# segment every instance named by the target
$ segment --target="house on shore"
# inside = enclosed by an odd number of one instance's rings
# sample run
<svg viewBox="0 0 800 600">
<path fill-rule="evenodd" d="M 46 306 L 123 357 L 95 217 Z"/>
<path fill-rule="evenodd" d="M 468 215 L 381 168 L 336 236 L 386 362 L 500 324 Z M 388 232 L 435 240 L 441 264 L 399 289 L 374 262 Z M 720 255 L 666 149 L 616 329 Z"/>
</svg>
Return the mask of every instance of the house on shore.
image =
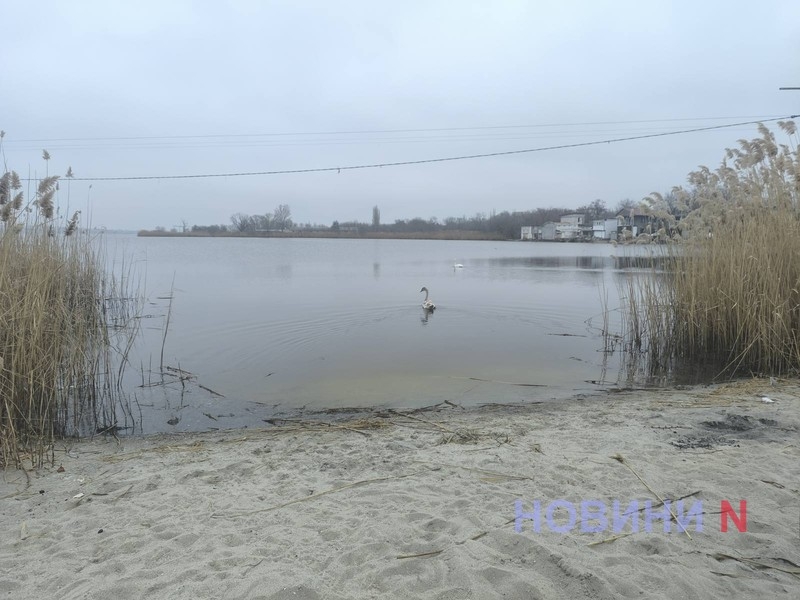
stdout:
<svg viewBox="0 0 800 600">
<path fill-rule="evenodd" d="M 581 213 L 575 213 L 562 216 L 559 222 L 548 222 L 539 227 L 530 226 L 521 228 L 521 240 L 561 241 L 576 240 L 586 239 L 587 234 L 587 228 L 585 222 L 585 215 Z M 588 227 L 588 234 L 591 238 L 591 227 Z"/>
<path fill-rule="evenodd" d="M 609 219 L 599 219 L 593 221 L 592 234 L 593 239 L 600 240 L 616 240 L 618 233 L 618 222 L 617 218 L 613 218 Z"/>
<path fill-rule="evenodd" d="M 654 233 L 656 226 L 656 219 L 654 216 L 640 208 L 631 208 L 629 209 L 624 209 L 618 212 L 616 217 L 618 229 L 621 231 L 626 229 L 630 231 L 633 238 L 643 233 Z"/>
<path fill-rule="evenodd" d="M 643 209 L 637 207 L 619 211 L 615 217 L 591 220 L 587 222 L 585 214 L 575 213 L 564 215 L 559 222 L 549 222 L 539 227 L 530 226 L 521 228 L 521 240 L 561 241 L 622 241 L 637 238 L 643 234 L 662 237 L 662 231 L 669 233 L 665 227 L 663 221 Z"/>
<path fill-rule="evenodd" d="M 581 213 L 563 215 L 560 222 L 556 228 L 562 240 L 573 240 L 582 239 L 584 231 L 585 215 Z"/>
</svg>

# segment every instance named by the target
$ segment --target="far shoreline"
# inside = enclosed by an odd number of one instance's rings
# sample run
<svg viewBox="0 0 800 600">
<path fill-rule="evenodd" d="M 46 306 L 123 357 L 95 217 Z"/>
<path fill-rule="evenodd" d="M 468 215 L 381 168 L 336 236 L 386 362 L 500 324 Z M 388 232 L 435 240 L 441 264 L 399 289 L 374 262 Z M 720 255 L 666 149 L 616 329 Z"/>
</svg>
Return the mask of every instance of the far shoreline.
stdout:
<svg viewBox="0 0 800 600">
<path fill-rule="evenodd" d="M 521 240 L 517 238 L 509 238 L 496 234 L 460 230 L 456 231 L 424 232 L 381 232 L 369 231 L 361 232 L 301 231 L 229 232 L 211 233 L 204 231 L 192 231 L 182 232 L 172 231 L 138 230 L 137 237 L 202 238 L 278 238 L 301 239 L 376 239 L 419 240 L 466 241 L 521 242 L 550 242 L 573 243 L 609 243 L 609 240 L 592 239 L 586 240 L 577 239 L 537 240 Z"/>
<path fill-rule="evenodd" d="M 136 235 L 140 237 L 181 237 L 204 238 L 313 238 L 336 239 L 401 239 L 424 240 L 453 240 L 476 241 L 520 241 L 495 234 L 466 231 L 416 232 L 383 232 L 369 231 L 361 232 L 305 231 L 300 230 L 288 231 L 232 232 L 210 233 L 206 231 L 188 232 L 144 230 L 139 230 Z"/>
</svg>

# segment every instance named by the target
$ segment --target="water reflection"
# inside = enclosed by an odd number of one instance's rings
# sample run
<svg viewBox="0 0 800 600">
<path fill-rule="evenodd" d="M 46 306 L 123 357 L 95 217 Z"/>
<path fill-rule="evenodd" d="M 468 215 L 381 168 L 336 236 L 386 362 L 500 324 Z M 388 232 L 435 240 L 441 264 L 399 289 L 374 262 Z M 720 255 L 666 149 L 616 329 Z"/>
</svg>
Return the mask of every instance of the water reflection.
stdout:
<svg viewBox="0 0 800 600">
<path fill-rule="evenodd" d="M 614 262 L 610 256 L 527 256 L 523 257 L 500 257 L 484 259 L 480 259 L 473 261 L 477 266 L 492 268 L 505 269 L 517 267 L 547 269 L 596 269 L 613 268 Z"/>
<path fill-rule="evenodd" d="M 666 255 L 635 256 L 625 255 L 621 256 L 610 256 L 614 264 L 614 268 L 622 270 L 629 269 L 662 269 L 670 258 Z"/>
<path fill-rule="evenodd" d="M 128 237 L 124 241 L 146 268 L 149 301 L 168 296 L 174 283 L 175 293 L 168 335 L 164 339 L 166 300 L 151 308 L 154 317 L 142 326 L 146 337 L 131 355 L 131 364 L 144 365 L 131 385 L 142 412 L 140 430 L 147 433 L 259 424 L 261 418 L 300 410 L 382 405 L 394 407 L 422 406 L 447 401 L 469 406 L 491 401 L 509 402 L 568 397 L 615 385 L 618 373 L 623 378 L 617 355 L 603 353 L 602 328 L 618 329 L 618 280 L 634 276 L 648 254 L 600 244 L 500 243 L 405 240 L 223 239 Z M 159 380 L 149 374 L 158 368 L 163 343 L 165 364 L 193 374 L 195 379 L 176 381 L 167 386 L 140 388 L 141 383 Z M 432 289 L 436 303 L 447 309 L 436 316 L 420 308 L 422 284 Z M 493 382 L 531 382 L 544 387 L 514 387 Z M 604 309 L 603 296 L 610 311 L 609 322 L 597 327 Z M 465 268 L 454 268 L 454 256 Z M 421 327 L 411 325 L 418 317 Z"/>
<path fill-rule="evenodd" d="M 279 264 L 276 270 L 279 278 L 283 280 L 291 280 L 293 273 L 293 269 L 291 264 Z"/>
<path fill-rule="evenodd" d="M 506 269 L 513 268 L 550 269 L 568 270 L 572 269 L 587 270 L 660 268 L 668 258 L 660 253 L 649 255 L 634 254 L 591 256 L 546 256 L 500 257 L 474 260 L 475 265 L 488 268 Z"/>
</svg>

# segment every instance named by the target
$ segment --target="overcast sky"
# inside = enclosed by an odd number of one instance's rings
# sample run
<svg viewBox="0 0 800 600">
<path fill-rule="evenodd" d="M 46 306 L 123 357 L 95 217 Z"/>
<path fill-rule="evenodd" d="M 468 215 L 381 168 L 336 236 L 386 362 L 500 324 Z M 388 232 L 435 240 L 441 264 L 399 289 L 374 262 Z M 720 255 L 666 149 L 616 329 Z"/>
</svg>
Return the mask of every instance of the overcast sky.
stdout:
<svg viewBox="0 0 800 600">
<path fill-rule="evenodd" d="M 800 114 L 800 91 L 778 91 L 780 86 L 800 86 L 800 4 L 797 0 L 731 1 L 436 1 L 210 1 L 1 1 L 3 32 L 0 48 L 0 120 L 7 166 L 23 175 L 64 174 L 70 165 L 76 178 L 190 175 L 342 167 L 532 149 Z M 758 134 L 754 125 L 675 136 L 458 161 L 333 172 L 197 179 L 75 182 L 61 185 L 59 203 L 66 212 L 68 186 L 70 209 L 91 207 L 92 225 L 129 229 L 188 224 L 229 223 L 232 213 L 262 214 L 289 203 L 294 222 L 371 221 L 373 205 L 379 205 L 383 223 L 402 218 L 455 216 L 553 206 L 573 208 L 599 198 L 609 206 L 681 184 L 697 165 L 718 166 L 725 148 Z M 53 157 L 46 166 L 42 148 Z"/>
</svg>

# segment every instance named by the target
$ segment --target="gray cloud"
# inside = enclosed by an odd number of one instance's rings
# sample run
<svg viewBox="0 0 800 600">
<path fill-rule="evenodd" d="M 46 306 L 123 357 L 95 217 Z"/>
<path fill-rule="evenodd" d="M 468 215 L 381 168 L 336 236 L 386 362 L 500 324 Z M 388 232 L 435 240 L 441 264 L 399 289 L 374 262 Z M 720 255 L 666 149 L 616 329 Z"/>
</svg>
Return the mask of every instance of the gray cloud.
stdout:
<svg viewBox="0 0 800 600">
<path fill-rule="evenodd" d="M 800 113 L 800 92 L 778 92 L 781 85 L 800 85 L 800 4 L 788 0 L 761 2 L 563 2 L 545 6 L 537 2 L 144 2 L 8 3 L 2 12 L 6 31 L 0 54 L 0 127 L 7 131 L 5 151 L 8 168 L 43 173 L 42 147 L 51 151 L 50 172 L 64 172 L 70 164 L 78 177 L 190 174 L 312 168 L 411 160 L 541 147 L 725 123 L 720 117 L 766 117 Z M 609 204 L 679 185 L 697 164 L 718 164 L 725 148 L 757 133 L 754 127 L 608 145 L 457 162 L 343 172 L 204 180 L 137 182 L 94 182 L 91 192 L 93 223 L 116 228 L 171 226 L 183 219 L 200 224 L 227 222 L 233 212 L 261 213 L 288 202 L 296 221 L 370 220 L 372 205 L 379 204 L 384 221 L 417 216 L 427 218 L 549 206 L 577 206 L 601 197 Z M 89 183 L 76 181 L 70 185 L 71 204 L 86 202 Z M 476 129 L 509 125 L 534 127 Z"/>
</svg>

